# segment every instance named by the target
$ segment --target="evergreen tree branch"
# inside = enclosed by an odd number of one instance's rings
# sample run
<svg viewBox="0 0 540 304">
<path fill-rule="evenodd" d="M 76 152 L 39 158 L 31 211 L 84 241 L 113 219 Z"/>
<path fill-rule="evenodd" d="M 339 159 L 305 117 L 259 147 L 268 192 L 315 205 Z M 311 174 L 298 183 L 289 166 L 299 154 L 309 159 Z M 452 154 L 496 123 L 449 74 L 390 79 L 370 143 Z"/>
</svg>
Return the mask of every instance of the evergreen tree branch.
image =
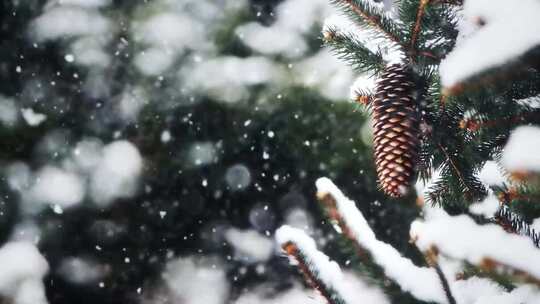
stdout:
<svg viewBox="0 0 540 304">
<path fill-rule="evenodd" d="M 317 198 L 324 207 L 326 211 L 327 216 L 336 224 L 337 224 L 342 233 L 350 240 L 351 240 L 359 257 L 363 260 L 366 261 L 368 257 L 366 250 L 358 243 L 357 239 L 354 234 L 351 230 L 346 224 L 343 218 L 337 208 L 337 203 L 335 197 L 327 193 L 321 193 L 317 192 Z"/>
<path fill-rule="evenodd" d="M 366 25 L 374 29 L 383 34 L 387 38 L 398 45 L 403 46 L 401 40 L 399 39 L 400 35 L 398 28 L 394 22 L 382 12 L 371 4 L 364 0 L 331 0 L 332 3 L 343 10 L 351 16 L 351 17 L 362 25 Z"/>
<path fill-rule="evenodd" d="M 333 28 L 328 28 L 325 32 L 325 43 L 332 48 L 333 52 L 341 59 L 347 62 L 356 70 L 361 73 L 374 74 L 380 73 L 385 67 L 383 56 L 380 52 L 374 53 L 363 45 L 360 41 L 351 34 L 341 32 Z"/>
<path fill-rule="evenodd" d="M 290 242 L 282 245 L 282 249 L 291 257 L 297 261 L 299 269 L 303 274 L 305 278 L 307 283 L 314 289 L 318 291 L 326 300 L 328 304 L 345 304 L 345 301 L 339 297 L 335 295 L 335 291 L 331 290 L 324 282 L 317 277 L 316 272 L 313 265 L 309 263 L 305 254 L 304 255 L 294 243 Z"/>
<path fill-rule="evenodd" d="M 506 231 L 517 234 L 526 236 L 530 238 L 535 246 L 540 248 L 540 234 L 537 232 L 518 215 L 513 212 L 506 204 L 502 204 L 493 219 L 496 223 L 503 227 Z"/>
<path fill-rule="evenodd" d="M 438 146 L 445 156 L 447 161 L 450 165 L 451 167 L 454 171 L 460 182 L 468 193 L 472 192 L 471 191 L 471 190 L 466 182 L 462 173 L 458 167 L 457 166 L 453 159 L 448 153 L 446 149 L 439 143 L 438 142 Z"/>
<path fill-rule="evenodd" d="M 428 5 L 431 0 L 419 0 L 420 4 L 418 8 L 416 20 L 413 31 L 410 48 L 411 48 L 411 53 L 415 53 L 416 45 L 418 36 L 421 30 L 421 25 L 422 19 L 425 13 L 426 6 Z"/>
<path fill-rule="evenodd" d="M 509 250 L 498 244 L 503 243 L 517 251 L 523 256 L 529 255 L 531 259 L 540 258 L 540 253 L 536 247 L 527 240 L 521 237 L 509 234 L 501 229 L 493 229 L 494 225 L 479 225 L 466 215 L 454 216 L 444 215 L 425 221 L 415 221 L 411 226 L 411 237 L 419 249 L 424 252 L 434 248 L 438 253 L 452 259 L 466 261 L 489 272 L 507 275 L 510 279 L 536 284 L 540 283 L 540 268 L 515 255 L 515 251 Z M 490 241 L 497 240 L 497 242 Z"/>
<path fill-rule="evenodd" d="M 432 0 L 432 3 L 435 4 L 446 4 L 459 6 L 463 5 L 463 0 Z"/>
<path fill-rule="evenodd" d="M 325 255 L 317 249 L 314 241 L 301 230 L 287 226 L 282 226 L 276 233 L 276 239 L 288 256 L 296 261 L 308 284 L 322 295 L 326 300 L 328 304 L 347 304 L 342 294 L 341 278 L 342 274 L 338 266 Z"/>
<path fill-rule="evenodd" d="M 441 268 L 438 262 L 438 251 L 434 248 L 432 248 L 426 252 L 425 257 L 427 262 L 430 267 L 434 268 L 444 291 L 448 302 L 448 304 L 457 304 L 456 300 L 451 291 L 449 282 Z"/>
<path fill-rule="evenodd" d="M 473 75 L 465 78 L 449 86 L 443 88 L 443 95 L 454 96 L 464 94 L 471 91 L 476 91 L 488 87 L 497 88 L 506 87 L 514 81 L 527 78 L 530 68 L 537 69 L 540 67 L 540 45 L 533 48 L 521 56 L 499 66 L 479 71 Z"/>
<path fill-rule="evenodd" d="M 529 119 L 534 118 L 540 118 L 540 113 L 535 111 L 536 112 L 532 112 L 520 114 L 509 117 L 503 117 L 498 119 L 494 119 L 490 120 L 483 117 L 467 118 L 462 119 L 459 124 L 459 128 L 472 132 L 476 132 L 482 129 L 487 128 L 491 128 L 503 125 L 514 125 L 525 122 Z"/>
<path fill-rule="evenodd" d="M 329 212 L 333 217 L 341 220 L 349 233 L 349 237 L 362 248 L 370 253 L 373 259 L 384 271 L 385 275 L 400 286 L 402 290 L 410 292 L 415 297 L 423 301 L 443 303 L 446 303 L 446 297 L 441 287 L 438 283 L 437 275 L 434 270 L 430 268 L 417 266 L 410 260 L 404 257 L 394 248 L 390 245 L 378 240 L 363 215 L 352 200 L 348 199 L 328 178 L 321 178 L 316 182 L 317 188 L 317 197 L 325 205 L 335 205 L 334 211 Z M 332 215 L 331 212 L 338 213 Z M 410 279 L 415 277 L 415 281 Z"/>
</svg>

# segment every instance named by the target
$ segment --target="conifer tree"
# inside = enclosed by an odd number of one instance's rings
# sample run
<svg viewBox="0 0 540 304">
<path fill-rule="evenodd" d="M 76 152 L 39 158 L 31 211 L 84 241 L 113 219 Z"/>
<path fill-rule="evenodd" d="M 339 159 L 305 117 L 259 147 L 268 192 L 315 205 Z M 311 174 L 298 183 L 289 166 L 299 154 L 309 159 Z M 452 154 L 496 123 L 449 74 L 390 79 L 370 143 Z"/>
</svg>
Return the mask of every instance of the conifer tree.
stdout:
<svg viewBox="0 0 540 304">
<path fill-rule="evenodd" d="M 327 178 L 317 180 L 317 196 L 330 221 L 357 255 L 354 268 L 384 288 L 393 303 L 539 303 L 540 270 L 536 265 L 540 258 L 539 235 L 531 225 L 540 215 L 538 200 L 540 189 L 538 149 L 540 141 L 540 119 L 538 105 L 540 98 L 540 39 L 536 33 L 539 27 L 540 2 L 533 0 L 512 4 L 505 1 L 468 0 L 464 1 L 410 0 L 387 1 L 357 0 L 330 0 L 344 14 L 328 20 L 323 30 L 324 41 L 338 57 L 349 63 L 360 74 L 369 76 L 374 81 L 353 85 L 353 100 L 362 104 L 373 119 L 373 152 L 380 190 L 393 198 L 388 204 L 403 204 L 402 196 L 416 187 L 419 203 L 423 209 L 422 216 L 410 223 L 410 239 L 424 256 L 423 260 L 412 259 L 401 250 L 381 241 L 357 206 Z M 328 303 L 353 303 L 339 269 L 312 244 L 305 233 L 285 226 L 278 231 L 277 240 L 291 259 L 296 262 L 310 284 L 322 294 Z"/>
</svg>

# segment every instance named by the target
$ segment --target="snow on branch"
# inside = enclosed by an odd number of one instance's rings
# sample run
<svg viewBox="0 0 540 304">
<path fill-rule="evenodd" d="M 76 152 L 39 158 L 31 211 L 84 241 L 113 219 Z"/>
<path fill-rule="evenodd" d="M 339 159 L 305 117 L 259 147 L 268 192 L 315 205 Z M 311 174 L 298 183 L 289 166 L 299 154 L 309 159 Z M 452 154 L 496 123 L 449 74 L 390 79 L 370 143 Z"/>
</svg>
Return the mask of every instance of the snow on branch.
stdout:
<svg viewBox="0 0 540 304">
<path fill-rule="evenodd" d="M 332 42 L 331 40 L 340 37 L 344 40 L 349 40 L 354 42 L 358 45 L 370 51 L 373 55 L 378 56 L 388 64 L 397 63 L 402 63 L 405 55 L 399 44 L 394 41 L 386 39 L 378 35 L 374 35 L 372 31 L 359 26 L 344 15 L 334 14 L 325 19 L 322 32 L 328 42 Z M 337 43 L 344 42 L 342 41 L 337 41 Z"/>
<path fill-rule="evenodd" d="M 400 45 L 401 42 L 399 38 L 399 31 L 394 21 L 391 16 L 391 13 L 384 8 L 384 4 L 375 2 L 370 0 L 331 0 L 331 2 L 350 16 L 354 20 L 361 25 L 366 25 L 375 31 L 380 35 Z"/>
<path fill-rule="evenodd" d="M 0 248 L 0 294 L 7 297 L 12 300 L 14 304 L 46 304 L 45 290 L 42 280 L 49 270 L 49 265 L 45 259 L 33 244 L 25 242 L 9 242 Z"/>
<path fill-rule="evenodd" d="M 321 178 L 316 181 L 317 191 L 317 196 L 327 207 L 332 206 L 329 211 L 331 217 L 342 222 L 342 227 L 347 227 L 347 234 L 360 247 L 370 252 L 375 262 L 384 269 L 386 275 L 397 283 L 404 290 L 409 292 L 418 299 L 425 301 L 432 301 L 440 303 L 447 303 L 447 298 L 443 289 L 440 284 L 438 275 L 433 269 L 414 265 L 409 259 L 402 257 L 398 251 L 390 245 L 378 240 L 362 214 L 356 207 L 355 203 L 349 199 L 327 178 Z"/>
<path fill-rule="evenodd" d="M 533 126 L 522 126 L 513 130 L 505 147 L 504 148 L 501 162 L 505 169 L 514 174 L 526 175 L 527 173 L 534 172 L 540 172 L 540 154 L 535 152 L 540 148 L 540 128 Z"/>
<path fill-rule="evenodd" d="M 285 225 L 279 228 L 276 232 L 276 240 L 293 261 L 298 263 L 299 267 L 309 284 L 315 289 L 319 291 L 329 304 L 346 304 L 342 294 L 346 294 L 343 284 L 343 276 L 339 266 L 336 262 L 332 261 L 323 253 L 317 250 L 315 241 L 305 234 L 302 230 Z"/>
<path fill-rule="evenodd" d="M 476 76 L 486 74 L 484 80 L 489 81 L 496 80 L 505 74 L 511 74 L 516 67 L 523 66 L 532 54 L 531 52 L 540 46 L 540 36 L 538 32 L 540 25 L 540 2 L 536 0 L 522 0 L 518 3 L 510 4 L 505 0 L 475 0 L 465 2 L 463 10 L 462 30 L 468 31 L 472 28 L 476 30 L 464 38 L 440 65 L 441 82 L 449 93 L 459 93 L 467 81 Z"/>
<path fill-rule="evenodd" d="M 462 215 L 460 216 L 449 216 L 436 218 L 429 221 L 415 221 L 411 226 L 410 234 L 417 247 L 424 252 L 435 249 L 443 255 L 455 259 L 467 261 L 475 265 L 483 266 L 489 270 L 500 267 L 524 278 L 528 281 L 536 283 L 540 282 L 540 264 L 534 262 L 540 260 L 540 251 L 525 237 L 507 233 L 501 228 L 495 225 L 478 225 L 468 216 Z"/>
<path fill-rule="evenodd" d="M 495 219 L 505 230 L 513 232 L 517 234 L 529 237 L 533 243 L 536 247 L 540 247 L 540 234 L 527 223 L 518 215 L 513 212 L 507 205 L 502 205 L 495 215 Z"/>
</svg>

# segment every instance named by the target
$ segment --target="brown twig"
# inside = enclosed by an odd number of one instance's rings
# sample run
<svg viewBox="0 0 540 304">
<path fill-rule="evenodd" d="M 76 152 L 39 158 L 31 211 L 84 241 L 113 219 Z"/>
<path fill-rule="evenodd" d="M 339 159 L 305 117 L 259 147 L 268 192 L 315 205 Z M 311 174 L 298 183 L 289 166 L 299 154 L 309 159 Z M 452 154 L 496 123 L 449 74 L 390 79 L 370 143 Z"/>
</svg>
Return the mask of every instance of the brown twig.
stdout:
<svg viewBox="0 0 540 304">
<path fill-rule="evenodd" d="M 512 117 L 503 119 L 499 119 L 483 121 L 474 118 L 461 120 L 459 126 L 460 128 L 468 131 L 475 132 L 482 128 L 493 127 L 503 123 L 515 123 L 520 122 L 526 119 L 526 115 L 519 115 Z"/>
<path fill-rule="evenodd" d="M 444 4 L 455 5 L 459 5 L 457 6 L 463 5 L 463 0 L 433 0 L 433 4 Z"/>
<path fill-rule="evenodd" d="M 375 27 L 385 34 L 388 38 L 394 42 L 399 45 L 403 45 L 402 44 L 399 38 L 384 29 L 380 22 L 380 18 L 377 16 L 373 16 L 369 15 L 365 12 L 359 7 L 351 0 L 339 0 L 339 1 L 344 3 L 349 6 L 352 11 L 365 20 L 371 25 Z"/>
<path fill-rule="evenodd" d="M 494 273 L 499 274 L 503 273 L 523 282 L 533 284 L 540 287 L 540 279 L 528 273 L 524 270 L 517 269 L 513 267 L 499 261 L 487 257 L 483 258 L 479 266 L 485 271 L 489 273 Z"/>
<path fill-rule="evenodd" d="M 449 283 L 438 263 L 438 249 L 433 246 L 424 254 L 427 263 L 430 267 L 434 268 L 441 283 L 442 287 L 444 291 L 449 304 L 456 304 L 456 301 L 451 291 Z"/>
<path fill-rule="evenodd" d="M 464 186 L 466 191 L 470 194 L 471 192 L 471 190 L 468 185 L 467 185 L 461 172 L 457 166 L 444 147 L 439 143 L 438 142 L 438 146 L 444 154 L 448 162 L 449 162 L 451 166 L 454 170 L 458 177 L 460 181 L 463 185 Z"/>
<path fill-rule="evenodd" d="M 420 4 L 418 8 L 416 20 L 413 30 L 410 47 L 411 49 L 411 54 L 414 54 L 415 52 L 417 39 L 419 34 L 421 30 L 421 25 L 422 19 L 425 13 L 426 6 L 430 3 L 430 0 L 420 0 Z"/>
<path fill-rule="evenodd" d="M 314 289 L 318 291 L 326 300 L 328 304 L 341 304 L 335 301 L 331 291 L 326 288 L 326 284 L 321 281 L 312 271 L 309 267 L 307 262 L 297 246 L 292 242 L 288 242 L 284 244 L 283 243 L 282 248 L 288 255 L 292 257 L 298 262 L 298 266 L 305 278 L 307 283 Z"/>
<path fill-rule="evenodd" d="M 335 221 L 343 233 L 348 239 L 352 241 L 357 252 L 360 258 L 365 261 L 369 261 L 369 255 L 364 249 L 358 242 L 353 234 L 345 222 L 337 209 L 337 204 L 335 198 L 331 194 L 327 193 L 317 193 L 317 198 L 323 205 L 327 211 L 328 217 L 333 221 Z"/>
</svg>

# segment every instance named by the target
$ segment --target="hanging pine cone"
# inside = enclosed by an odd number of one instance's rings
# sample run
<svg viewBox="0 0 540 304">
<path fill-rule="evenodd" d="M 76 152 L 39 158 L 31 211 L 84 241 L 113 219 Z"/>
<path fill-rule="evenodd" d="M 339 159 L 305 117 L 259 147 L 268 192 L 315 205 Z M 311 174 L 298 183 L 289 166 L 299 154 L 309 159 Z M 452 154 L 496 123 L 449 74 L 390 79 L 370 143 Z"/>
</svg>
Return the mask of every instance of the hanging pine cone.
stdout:
<svg viewBox="0 0 540 304">
<path fill-rule="evenodd" d="M 399 197 L 405 194 L 415 176 L 417 162 L 420 143 L 419 138 L 419 123 L 417 107 L 413 95 L 415 88 L 410 71 L 406 65 L 395 64 L 386 68 L 377 84 L 376 93 L 373 103 L 374 135 L 374 154 L 379 183 L 385 193 L 393 197 Z"/>
</svg>

